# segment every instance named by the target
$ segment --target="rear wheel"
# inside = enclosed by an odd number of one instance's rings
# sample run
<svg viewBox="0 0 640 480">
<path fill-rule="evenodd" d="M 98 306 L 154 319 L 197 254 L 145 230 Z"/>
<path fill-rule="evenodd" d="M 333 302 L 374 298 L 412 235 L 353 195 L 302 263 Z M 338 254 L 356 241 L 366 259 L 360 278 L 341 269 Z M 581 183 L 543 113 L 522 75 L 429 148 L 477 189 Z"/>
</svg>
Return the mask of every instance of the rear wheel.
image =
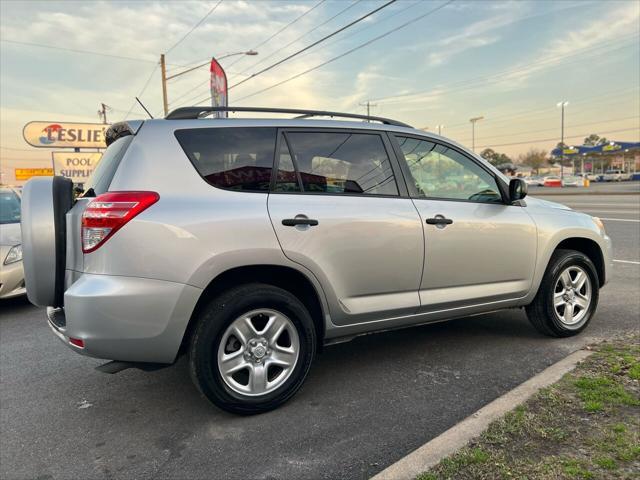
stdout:
<svg viewBox="0 0 640 480">
<path fill-rule="evenodd" d="M 557 337 L 566 337 L 578 334 L 585 329 L 596 311 L 599 295 L 599 285 L 597 273 L 595 267 L 589 258 L 580 252 L 572 250 L 557 250 L 552 256 L 536 296 L 532 303 L 526 307 L 528 318 L 536 329 L 545 335 Z"/>
<path fill-rule="evenodd" d="M 305 380 L 315 353 L 316 337 L 313 321 L 303 304 L 289 292 L 273 286 L 261 284 L 252 284 L 234 288 L 214 299 L 203 309 L 191 341 L 189 354 L 191 374 L 195 384 L 208 399 L 221 408 L 234 413 L 247 414 L 259 413 L 276 408 L 294 395 Z"/>
</svg>

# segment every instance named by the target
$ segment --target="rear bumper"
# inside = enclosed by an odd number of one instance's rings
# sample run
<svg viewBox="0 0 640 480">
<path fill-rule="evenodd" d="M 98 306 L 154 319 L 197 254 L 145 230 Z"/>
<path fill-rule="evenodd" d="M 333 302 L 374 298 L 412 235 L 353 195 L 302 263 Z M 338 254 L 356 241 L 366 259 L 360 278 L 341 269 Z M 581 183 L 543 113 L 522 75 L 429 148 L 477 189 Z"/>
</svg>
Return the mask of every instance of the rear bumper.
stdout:
<svg viewBox="0 0 640 480">
<path fill-rule="evenodd" d="M 170 363 L 175 360 L 187 325 L 202 290 L 192 286 L 152 279 L 103 275 L 82 274 L 64 293 L 64 310 L 48 308 L 49 324 L 56 336 L 71 349 L 81 354 L 104 359 L 138 362 Z M 79 347 L 69 342 L 69 338 L 81 339 L 85 347 Z"/>
</svg>

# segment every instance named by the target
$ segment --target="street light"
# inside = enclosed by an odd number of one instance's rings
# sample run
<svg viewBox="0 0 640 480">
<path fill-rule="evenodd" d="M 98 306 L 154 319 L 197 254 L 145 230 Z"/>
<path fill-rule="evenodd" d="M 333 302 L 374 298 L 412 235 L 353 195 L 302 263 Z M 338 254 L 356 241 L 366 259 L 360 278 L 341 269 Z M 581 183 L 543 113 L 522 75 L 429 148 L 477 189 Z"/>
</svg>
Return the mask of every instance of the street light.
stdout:
<svg viewBox="0 0 640 480">
<path fill-rule="evenodd" d="M 472 126 L 472 151 L 476 152 L 475 151 L 475 126 L 476 122 L 477 122 L 484 119 L 483 115 L 478 117 L 474 117 L 469 120 L 471 122 Z"/>
<path fill-rule="evenodd" d="M 210 64 L 211 60 L 170 76 L 166 77 L 165 55 L 161 53 L 160 60 L 162 79 L 163 102 L 165 117 L 168 113 L 168 99 L 166 83 L 167 81 L 195 70 Z M 216 59 L 217 61 L 234 56 L 242 55 L 253 56 L 257 56 L 259 52 L 252 50 L 238 52 L 226 54 Z"/>
<path fill-rule="evenodd" d="M 557 103 L 557 107 L 561 108 L 561 143 L 560 141 L 561 147 L 561 176 L 561 180 L 563 179 L 563 175 L 564 153 L 564 114 L 565 108 L 570 103 L 567 101 L 562 101 Z"/>
</svg>

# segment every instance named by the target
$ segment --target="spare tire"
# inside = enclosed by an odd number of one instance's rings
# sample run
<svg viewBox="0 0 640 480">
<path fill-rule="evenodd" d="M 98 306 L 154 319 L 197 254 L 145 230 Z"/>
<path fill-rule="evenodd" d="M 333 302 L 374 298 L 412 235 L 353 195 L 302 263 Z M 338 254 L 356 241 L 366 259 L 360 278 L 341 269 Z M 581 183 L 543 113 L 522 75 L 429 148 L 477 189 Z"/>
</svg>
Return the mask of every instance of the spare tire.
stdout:
<svg viewBox="0 0 640 480">
<path fill-rule="evenodd" d="M 53 177 L 34 177 L 25 184 L 22 195 L 21 221 L 24 273 L 28 299 L 35 305 L 59 307 L 63 306 L 64 284 L 66 261 L 66 225 L 65 216 L 73 204 L 73 184 L 71 180 L 60 176 Z"/>
</svg>

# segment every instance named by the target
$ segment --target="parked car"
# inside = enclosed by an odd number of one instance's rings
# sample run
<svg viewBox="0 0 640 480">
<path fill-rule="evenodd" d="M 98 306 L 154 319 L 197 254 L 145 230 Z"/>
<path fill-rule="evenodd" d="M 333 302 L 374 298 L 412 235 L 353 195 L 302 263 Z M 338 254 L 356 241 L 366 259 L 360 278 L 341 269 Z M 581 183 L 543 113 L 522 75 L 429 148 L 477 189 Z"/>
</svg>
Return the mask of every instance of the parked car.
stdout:
<svg viewBox="0 0 640 480">
<path fill-rule="evenodd" d="M 346 341 L 362 334 L 478 314 L 504 308 L 524 307 L 534 327 L 546 336 L 567 337 L 585 330 L 596 310 L 600 289 L 611 277 L 611 241 L 599 219 L 552 202 L 527 197 L 526 182 L 505 177 L 485 160 L 457 143 L 390 119 L 304 110 L 275 110 L 305 116 L 293 119 L 207 119 L 202 116 L 221 109 L 188 106 L 171 112 L 166 118 L 111 125 L 106 134 L 108 147 L 83 196 L 74 201 L 71 182 L 61 177 L 31 179 L 24 188 L 22 210 L 23 245 L 28 298 L 36 305 L 47 306 L 48 323 L 55 335 L 69 348 L 82 355 L 115 360 L 98 368 L 112 373 L 131 366 L 146 369 L 173 364 L 178 356 L 186 353 L 193 382 L 210 401 L 228 411 L 246 414 L 268 411 L 290 399 L 303 384 L 316 353 L 326 344 Z M 261 111 L 266 109 L 233 108 L 237 111 Z M 334 120 L 312 119 L 330 114 Z"/>
<path fill-rule="evenodd" d="M 576 176 L 565 176 L 562 182 L 564 187 L 583 187 L 584 185 L 584 181 L 582 177 Z"/>
<path fill-rule="evenodd" d="M 548 187 L 562 187 L 563 183 L 560 177 L 558 176 L 545 176 L 543 180 L 543 186 Z"/>
<path fill-rule="evenodd" d="M 600 176 L 599 174 L 591 173 L 586 173 L 585 175 L 584 173 L 584 178 L 588 179 L 591 182 L 595 182 L 600 181 Z"/>
<path fill-rule="evenodd" d="M 610 169 L 605 172 L 603 176 L 603 180 L 608 182 L 613 181 L 624 181 L 631 180 L 632 174 L 623 172 L 625 171 L 613 169 Z"/>
<path fill-rule="evenodd" d="M 18 190 L 14 188 L 0 187 L 0 300 L 26 294 L 23 269 L 20 223 L 20 195 Z"/>
<path fill-rule="evenodd" d="M 525 177 L 524 179 L 528 186 L 544 186 L 544 180 L 542 177 L 538 176 L 534 176 L 530 177 Z"/>
</svg>

